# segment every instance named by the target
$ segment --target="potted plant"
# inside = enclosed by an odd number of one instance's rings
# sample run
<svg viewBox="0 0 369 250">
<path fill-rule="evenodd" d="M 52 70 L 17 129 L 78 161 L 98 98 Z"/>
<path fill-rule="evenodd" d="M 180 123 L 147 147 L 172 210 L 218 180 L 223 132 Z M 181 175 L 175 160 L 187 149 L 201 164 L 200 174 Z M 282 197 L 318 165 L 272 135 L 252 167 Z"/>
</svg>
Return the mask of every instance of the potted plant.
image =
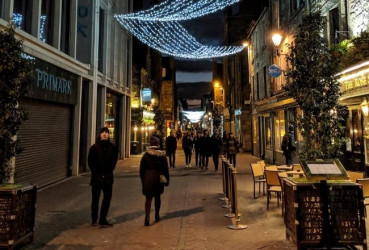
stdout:
<svg viewBox="0 0 369 250">
<path fill-rule="evenodd" d="M 17 138 L 17 133 L 22 123 L 26 118 L 26 113 L 19 104 L 19 102 L 26 92 L 27 86 L 32 80 L 32 72 L 30 63 L 25 57 L 23 53 L 22 41 L 15 37 L 15 30 L 13 25 L 10 25 L 3 30 L 0 30 L 0 131 L 0 231 L 0 247 L 12 247 L 23 240 L 28 239 L 32 240 L 35 214 L 35 207 L 37 187 L 24 184 L 14 184 L 15 162 L 15 157 L 20 151 L 19 142 Z"/>
</svg>

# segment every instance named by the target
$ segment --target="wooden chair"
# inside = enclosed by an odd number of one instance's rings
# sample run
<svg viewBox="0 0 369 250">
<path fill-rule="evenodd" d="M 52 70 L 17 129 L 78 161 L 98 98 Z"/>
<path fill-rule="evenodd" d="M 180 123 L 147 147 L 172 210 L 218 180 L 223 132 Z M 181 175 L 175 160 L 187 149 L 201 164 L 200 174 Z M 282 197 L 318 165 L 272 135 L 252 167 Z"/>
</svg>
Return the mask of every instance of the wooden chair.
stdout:
<svg viewBox="0 0 369 250">
<path fill-rule="evenodd" d="M 263 170 L 263 173 L 266 166 L 265 161 L 263 160 L 256 162 L 259 163 L 261 166 Z"/>
<path fill-rule="evenodd" d="M 369 204 L 369 178 L 363 178 L 361 179 L 357 179 L 356 181 L 357 183 L 362 185 L 363 195 L 363 201 L 365 208 L 365 218 L 367 213 L 366 210 L 366 206 L 368 206 Z"/>
<path fill-rule="evenodd" d="M 253 177 L 254 184 L 253 187 L 253 194 L 254 200 L 256 197 L 255 192 L 255 188 L 256 184 L 259 184 L 259 195 L 260 193 L 260 186 L 262 183 L 263 187 L 263 196 L 265 193 L 265 186 L 266 180 L 264 174 L 264 170 L 260 164 L 258 163 L 251 163 L 250 165 Z"/>
<path fill-rule="evenodd" d="M 277 202 L 279 208 L 279 200 L 281 199 L 282 193 L 282 189 L 280 180 L 279 175 L 278 176 L 279 171 L 273 170 L 267 170 L 267 168 L 264 172 L 266 180 L 267 190 L 267 210 L 269 210 L 269 206 L 271 195 L 271 193 L 275 193 L 277 197 Z"/>
<path fill-rule="evenodd" d="M 365 174 L 364 172 L 350 171 L 346 171 L 349 177 L 349 180 L 353 182 L 356 182 L 357 179 L 363 179 Z"/>
<path fill-rule="evenodd" d="M 270 166 L 265 166 L 265 170 L 269 170 L 278 171 L 278 169 L 276 165 L 268 165 Z"/>
</svg>

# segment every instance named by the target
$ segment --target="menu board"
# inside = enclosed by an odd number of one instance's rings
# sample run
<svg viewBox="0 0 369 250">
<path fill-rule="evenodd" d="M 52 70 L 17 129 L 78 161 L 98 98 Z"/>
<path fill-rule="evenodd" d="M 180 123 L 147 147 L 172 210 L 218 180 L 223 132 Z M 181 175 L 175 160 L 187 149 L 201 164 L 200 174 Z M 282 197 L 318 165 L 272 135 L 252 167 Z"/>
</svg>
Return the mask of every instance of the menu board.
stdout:
<svg viewBox="0 0 369 250">
<path fill-rule="evenodd" d="M 341 170 L 339 168 L 335 163 L 336 162 L 333 162 L 331 163 L 318 164 L 314 163 L 307 164 L 310 170 L 311 174 L 342 174 Z"/>
<path fill-rule="evenodd" d="M 345 169 L 342 164 L 338 159 L 326 159 L 328 160 L 323 160 L 307 161 L 301 160 L 301 165 L 305 173 L 307 179 L 320 180 L 343 180 L 348 179 L 348 176 Z"/>
</svg>

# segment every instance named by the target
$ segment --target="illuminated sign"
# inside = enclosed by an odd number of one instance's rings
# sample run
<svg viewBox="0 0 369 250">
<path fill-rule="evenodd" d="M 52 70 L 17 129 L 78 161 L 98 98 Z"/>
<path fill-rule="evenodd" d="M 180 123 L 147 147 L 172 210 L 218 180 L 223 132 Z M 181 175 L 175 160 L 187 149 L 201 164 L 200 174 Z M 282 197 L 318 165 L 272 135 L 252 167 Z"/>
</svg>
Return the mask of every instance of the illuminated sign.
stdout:
<svg viewBox="0 0 369 250">
<path fill-rule="evenodd" d="M 359 88 L 366 86 L 369 86 L 369 61 L 363 63 L 349 68 L 342 72 L 338 75 L 339 77 L 338 81 L 341 83 L 341 91 L 343 92 Z"/>
<path fill-rule="evenodd" d="M 149 88 L 143 88 L 142 91 L 142 101 L 147 102 L 151 102 L 151 89 Z"/>
</svg>

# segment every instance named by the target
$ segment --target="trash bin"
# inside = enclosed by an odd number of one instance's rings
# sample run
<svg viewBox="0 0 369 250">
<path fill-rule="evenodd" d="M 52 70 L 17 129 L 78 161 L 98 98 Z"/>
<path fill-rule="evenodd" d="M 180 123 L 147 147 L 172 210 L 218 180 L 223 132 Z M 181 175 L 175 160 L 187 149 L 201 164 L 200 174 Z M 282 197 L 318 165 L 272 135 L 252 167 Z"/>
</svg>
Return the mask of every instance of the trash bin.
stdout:
<svg viewBox="0 0 369 250">
<path fill-rule="evenodd" d="M 139 154 L 141 153 L 141 149 L 140 142 L 138 141 L 131 141 L 131 154 Z"/>
</svg>

